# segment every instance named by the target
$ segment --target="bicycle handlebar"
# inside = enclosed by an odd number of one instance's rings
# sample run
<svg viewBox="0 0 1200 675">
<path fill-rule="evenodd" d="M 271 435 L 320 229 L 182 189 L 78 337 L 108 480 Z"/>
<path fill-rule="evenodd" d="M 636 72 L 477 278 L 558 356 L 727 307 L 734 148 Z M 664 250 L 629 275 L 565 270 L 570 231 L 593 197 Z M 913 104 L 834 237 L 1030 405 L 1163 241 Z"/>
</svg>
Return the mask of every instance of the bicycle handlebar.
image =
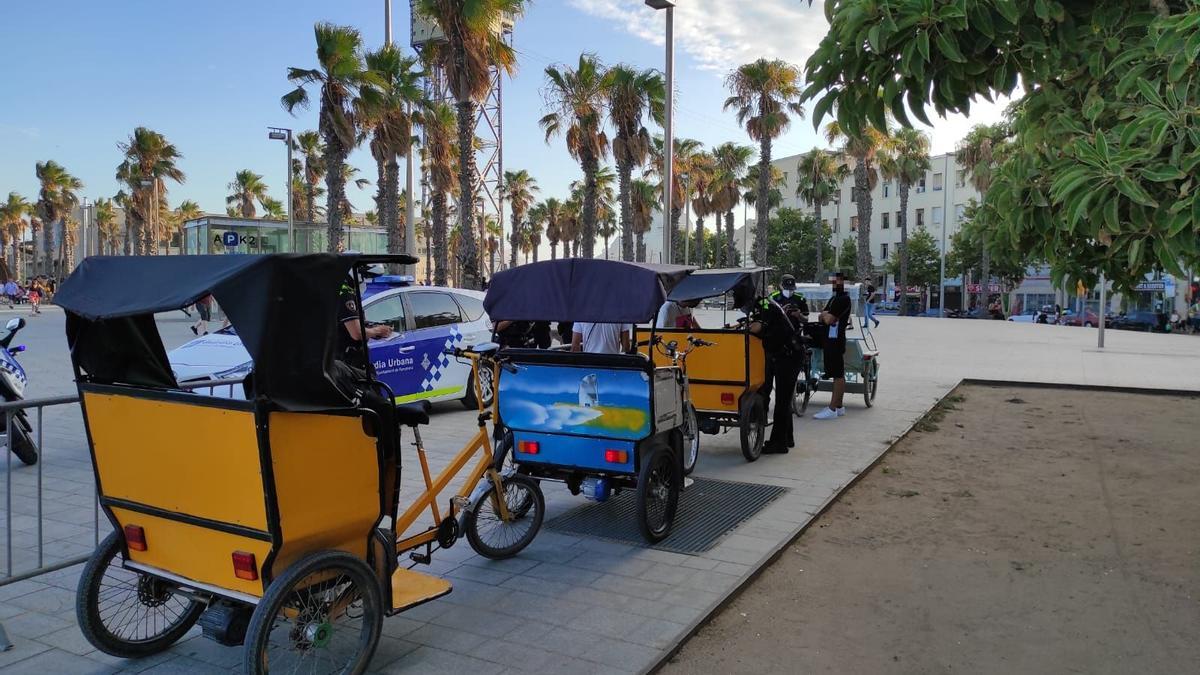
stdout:
<svg viewBox="0 0 1200 675">
<path fill-rule="evenodd" d="M 482 359 L 489 359 L 494 361 L 503 369 L 511 373 L 517 373 L 518 369 L 506 360 L 488 352 L 479 352 L 469 348 L 465 349 L 457 347 L 442 349 L 442 354 L 457 358 Z"/>
</svg>

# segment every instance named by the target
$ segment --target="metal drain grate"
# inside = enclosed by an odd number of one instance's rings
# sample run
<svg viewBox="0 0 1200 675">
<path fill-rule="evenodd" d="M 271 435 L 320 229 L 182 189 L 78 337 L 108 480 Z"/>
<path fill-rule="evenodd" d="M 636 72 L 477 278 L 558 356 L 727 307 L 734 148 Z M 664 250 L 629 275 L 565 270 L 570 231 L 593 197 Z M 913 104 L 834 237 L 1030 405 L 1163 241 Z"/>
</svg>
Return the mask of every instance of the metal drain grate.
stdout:
<svg viewBox="0 0 1200 675">
<path fill-rule="evenodd" d="M 668 537 L 652 548 L 693 555 L 703 553 L 717 544 L 720 538 L 786 492 L 786 487 L 697 478 L 692 485 L 682 492 L 672 532 Z M 642 537 L 637 524 L 635 490 L 624 490 L 621 494 L 601 503 L 589 502 L 549 521 L 546 527 L 563 533 L 601 538 L 644 547 L 652 547 Z"/>
</svg>

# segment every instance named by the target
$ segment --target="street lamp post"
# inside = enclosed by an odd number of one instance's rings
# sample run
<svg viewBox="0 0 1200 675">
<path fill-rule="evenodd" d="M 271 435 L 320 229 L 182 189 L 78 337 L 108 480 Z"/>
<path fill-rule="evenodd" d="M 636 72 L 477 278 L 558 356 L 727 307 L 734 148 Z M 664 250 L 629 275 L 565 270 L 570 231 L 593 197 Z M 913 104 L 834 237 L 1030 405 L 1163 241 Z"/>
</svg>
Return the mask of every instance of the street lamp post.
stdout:
<svg viewBox="0 0 1200 675">
<path fill-rule="evenodd" d="M 675 4 L 674 0 L 645 0 L 646 5 L 656 10 L 666 10 L 665 40 L 666 44 L 665 63 L 666 91 L 666 100 L 664 130 L 664 185 L 663 250 L 662 261 L 668 264 L 672 262 L 672 237 L 671 226 L 673 174 L 673 98 L 674 94 L 673 71 L 674 52 L 673 45 L 673 15 Z"/>
<path fill-rule="evenodd" d="M 950 154 L 946 153 L 944 160 L 944 177 L 943 181 L 944 201 L 941 234 L 939 286 L 939 317 L 945 317 L 945 276 L 946 242 L 947 222 L 949 217 L 948 208 L 948 200 L 949 187 L 952 183 L 950 178 L 949 163 Z M 965 279 L 962 292 L 964 298 L 966 292 Z M 957 184 L 956 179 L 953 185 Z"/>
<path fill-rule="evenodd" d="M 287 182 L 288 238 L 287 252 L 295 254 L 294 221 L 294 203 L 292 174 L 293 158 L 293 138 L 291 129 L 269 127 L 268 139 L 284 141 L 287 147 L 287 168 L 285 176 Z"/>
</svg>

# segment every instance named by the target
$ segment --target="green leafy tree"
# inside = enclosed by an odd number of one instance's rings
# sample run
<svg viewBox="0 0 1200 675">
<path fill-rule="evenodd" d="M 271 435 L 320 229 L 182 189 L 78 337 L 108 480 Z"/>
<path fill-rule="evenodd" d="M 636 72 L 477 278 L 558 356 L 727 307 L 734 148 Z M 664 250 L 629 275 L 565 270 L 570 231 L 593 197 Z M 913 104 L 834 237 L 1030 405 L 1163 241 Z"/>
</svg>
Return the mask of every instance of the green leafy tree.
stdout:
<svg viewBox="0 0 1200 675">
<path fill-rule="evenodd" d="M 632 261 L 634 257 L 633 221 L 630 188 L 633 168 L 644 166 L 650 154 L 653 141 L 643 123 L 643 118 L 648 115 L 650 119 L 661 125 L 664 119 L 666 94 L 663 77 L 657 70 L 649 69 L 640 71 L 625 64 L 618 64 L 608 70 L 606 88 L 607 105 L 612 124 L 616 132 L 612 142 L 612 149 L 617 168 L 621 234 L 621 260 Z"/>
<path fill-rule="evenodd" d="M 1010 132 L 1007 125 L 1002 123 L 993 125 L 975 125 L 959 143 L 956 152 L 956 160 L 969 174 L 973 187 L 984 196 L 988 193 L 996 177 L 999 164 L 1010 147 L 1007 141 Z M 977 306 L 985 306 L 991 278 L 991 266 L 990 243 L 988 237 L 984 236 L 980 240 L 981 250 L 980 288 L 977 300 Z M 980 224 L 986 226 L 986 219 L 976 219 Z"/>
<path fill-rule="evenodd" d="M 858 261 L 856 240 L 852 238 L 848 238 L 843 241 L 841 249 L 838 253 L 837 262 L 837 270 L 842 272 L 849 277 L 853 278 L 856 272 Z"/>
<path fill-rule="evenodd" d="M 715 147 L 712 152 L 715 163 L 715 172 L 710 190 L 712 204 L 718 215 L 717 231 L 720 231 L 720 213 L 724 213 L 724 232 L 721 240 L 727 246 L 722 260 L 714 259 L 712 265 L 719 267 L 732 267 L 737 265 L 732 261 L 740 258 L 737 253 L 734 238 L 734 209 L 742 200 L 742 185 L 754 153 L 753 148 L 727 142 Z"/>
<path fill-rule="evenodd" d="M 676 138 L 673 144 L 673 164 L 671 210 L 670 217 L 671 237 L 673 252 L 671 260 L 678 262 L 684 261 L 684 246 L 685 238 L 681 236 L 680 225 L 685 203 L 688 198 L 687 179 L 693 159 L 703 153 L 703 144 L 697 140 L 685 138 Z M 651 160 L 650 173 L 660 178 L 656 189 L 661 198 L 663 191 L 664 161 L 665 143 L 662 136 L 655 136 Z"/>
<path fill-rule="evenodd" d="M 22 196 L 15 192 L 10 192 L 5 202 L 0 203 L 0 227 L 7 235 L 11 244 L 11 257 L 9 262 L 12 278 L 19 280 L 23 277 L 23 273 L 20 256 L 21 246 L 25 225 L 24 216 L 34 214 L 34 207 Z"/>
<path fill-rule="evenodd" d="M 901 233 L 900 245 L 892 264 L 898 267 L 894 273 L 903 289 L 910 285 L 909 273 L 908 202 L 911 187 L 922 179 L 930 167 L 930 139 L 925 133 L 910 128 L 901 128 L 890 138 L 889 151 L 881 160 L 881 171 L 887 180 L 896 180 L 900 203 L 899 219 L 897 224 Z M 907 313 L 907 303 L 901 303 L 899 312 L 902 316 Z"/>
<path fill-rule="evenodd" d="M 830 30 L 807 63 L 805 99 L 812 101 L 815 121 L 833 115 L 847 129 L 886 128 L 888 114 L 906 126 L 910 115 L 928 124 L 927 107 L 939 114 L 969 112 L 972 100 L 1016 93 L 1019 81 L 1024 90 L 1011 108 L 1012 148 L 1000 161 L 979 213 L 992 258 L 1032 256 L 1050 261 L 1056 283 L 1071 277 L 1091 285 L 1102 270 L 1119 290 L 1130 290 L 1148 274 L 1160 270 L 1177 274 L 1200 262 L 1200 195 L 1194 180 L 1200 161 L 1200 3 L 1190 0 L 1097 0 L 1089 3 L 1060 0 L 960 0 L 935 3 L 928 0 L 845 0 L 827 3 Z"/>
<path fill-rule="evenodd" d="M 1033 255 L 1015 255 L 993 256 L 989 268 L 990 277 L 984 282 L 984 256 L 987 221 L 980 217 L 983 206 L 972 199 L 965 209 L 959 230 L 950 237 L 946 260 L 947 274 L 952 270 L 957 274 L 962 274 L 964 279 L 970 277 L 980 281 L 981 291 L 986 292 L 992 280 L 997 280 L 1006 294 L 1010 292 L 1023 282 L 1028 268 L 1042 262 Z M 987 296 L 980 294 L 980 301 Z"/>
<path fill-rule="evenodd" d="M 152 255 L 158 252 L 157 242 L 162 239 L 160 230 L 161 220 L 155 216 L 167 201 L 166 179 L 183 184 L 185 176 L 175 163 L 183 158 L 178 149 L 161 134 L 145 127 L 137 127 L 127 141 L 117 144 L 124 155 L 122 163 L 118 167 L 115 177 L 130 189 L 130 201 L 126 208 L 126 221 L 133 226 L 132 235 L 136 252 L 142 255 Z"/>
<path fill-rule="evenodd" d="M 802 199 L 813 207 L 815 219 L 819 222 L 823 222 L 823 206 L 840 193 L 841 182 L 849 175 L 849 168 L 834 155 L 820 148 L 814 148 L 801 156 L 797 166 L 797 182 L 796 196 Z M 818 280 L 824 271 L 824 247 L 816 247 L 816 276 Z"/>
<path fill-rule="evenodd" d="M 43 249 L 46 272 L 55 273 L 52 256 L 53 246 L 52 227 L 55 222 L 61 222 L 64 233 L 66 229 L 66 220 L 72 210 L 79 202 L 77 191 L 83 189 L 83 183 L 55 161 L 50 160 L 45 162 L 38 162 L 35 167 L 35 173 L 40 185 L 39 193 L 35 208 L 43 223 Z"/>
<path fill-rule="evenodd" d="M 255 218 L 257 214 L 255 201 L 259 202 L 266 209 L 269 198 L 267 185 L 263 181 L 263 176 L 247 169 L 236 172 L 234 180 L 228 184 L 228 188 L 232 193 L 226 197 L 227 206 L 234 207 L 242 218 Z"/>
<path fill-rule="evenodd" d="M 769 221 L 768 234 L 768 243 L 772 258 L 772 265 L 781 273 L 792 273 L 798 281 L 818 280 L 816 264 L 818 241 L 822 250 L 822 257 L 832 259 L 835 252 L 831 242 L 832 232 L 813 215 L 791 208 L 779 208 Z"/>
<path fill-rule="evenodd" d="M 646 262 L 646 248 L 644 237 L 652 227 L 654 212 L 661 208 L 661 203 L 658 197 L 658 192 L 652 182 L 643 178 L 634 180 L 631 185 L 631 200 L 633 223 L 633 231 L 636 239 L 635 258 L 638 262 Z"/>
<path fill-rule="evenodd" d="M 325 174 L 324 159 L 324 144 L 319 133 L 313 130 L 307 130 L 298 134 L 295 140 L 296 148 L 302 156 L 303 168 L 302 172 L 305 196 L 304 200 L 305 212 L 305 220 L 310 223 L 314 222 L 317 215 L 316 199 L 320 189 L 317 184 L 321 181 Z"/>
<path fill-rule="evenodd" d="M 908 240 L 907 283 L 899 283 L 900 289 L 906 289 L 911 286 L 928 287 L 937 285 L 940 279 L 940 256 L 936 239 L 924 227 L 920 227 Z M 904 262 L 897 254 L 888 262 L 887 271 L 898 278 L 901 276 L 901 267 Z"/>
<path fill-rule="evenodd" d="M 505 201 L 510 205 L 511 213 L 510 266 L 515 266 L 517 262 L 517 253 L 521 246 L 524 235 L 525 218 L 536 198 L 536 193 L 540 191 L 536 180 L 524 169 L 516 171 L 506 171 L 504 175 L 503 193 Z"/>
<path fill-rule="evenodd" d="M 830 144 L 840 144 L 842 152 L 854 159 L 852 199 L 856 206 L 858 219 L 856 272 L 859 279 L 871 279 L 874 275 L 870 245 L 871 219 L 873 210 L 872 193 L 878 182 L 880 161 L 885 157 L 891 141 L 886 127 L 882 130 L 867 128 L 859 130 L 848 128 L 835 121 L 826 126 L 825 135 Z"/>
</svg>

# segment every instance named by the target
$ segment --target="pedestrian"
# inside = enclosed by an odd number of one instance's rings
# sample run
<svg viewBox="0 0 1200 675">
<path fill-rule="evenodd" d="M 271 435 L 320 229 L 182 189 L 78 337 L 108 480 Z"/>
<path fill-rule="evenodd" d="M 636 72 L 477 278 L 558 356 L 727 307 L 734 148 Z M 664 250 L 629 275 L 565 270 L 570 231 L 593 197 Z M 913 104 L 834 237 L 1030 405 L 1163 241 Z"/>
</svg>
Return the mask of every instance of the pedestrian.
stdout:
<svg viewBox="0 0 1200 675">
<path fill-rule="evenodd" d="M 195 307 L 199 317 L 197 321 L 190 327 L 193 333 L 197 335 L 205 335 L 209 334 L 208 325 L 211 320 L 211 304 L 213 300 L 212 295 L 206 295 L 195 303 Z"/>
<path fill-rule="evenodd" d="M 40 315 L 41 290 L 40 283 L 36 279 L 31 285 L 29 291 L 28 296 L 31 307 L 31 315 Z"/>
<path fill-rule="evenodd" d="M 867 296 L 865 306 L 865 320 L 874 322 L 876 328 L 881 323 L 875 316 L 876 305 L 878 301 L 879 295 L 874 285 L 868 284 L 866 292 Z"/>
<path fill-rule="evenodd" d="M 571 351 L 608 354 L 622 354 L 629 353 L 630 347 L 632 328 L 631 324 L 609 323 L 575 322 L 572 327 L 572 334 Z"/>
<path fill-rule="evenodd" d="M 20 290 L 14 279 L 8 279 L 4 285 L 4 293 L 8 301 L 10 309 L 14 309 L 14 304 L 19 294 Z"/>
<path fill-rule="evenodd" d="M 659 329 L 696 329 L 701 328 L 694 317 L 693 310 L 699 304 L 699 300 L 692 300 L 679 302 L 668 300 L 660 308 L 654 326 Z"/>
<path fill-rule="evenodd" d="M 766 375 L 759 393 L 768 409 L 772 390 L 776 395 L 770 436 L 763 448 L 764 454 L 786 454 L 794 444 L 793 416 L 791 406 L 803 358 L 802 334 L 809 310 L 805 296 L 796 292 L 796 282 L 792 275 L 786 274 L 780 280 L 779 289 L 763 300 L 759 330 L 766 355 Z M 750 332 L 756 332 L 753 324 Z"/>
<path fill-rule="evenodd" d="M 825 420 L 844 416 L 845 369 L 844 358 L 846 347 L 846 332 L 852 310 L 850 298 L 844 287 L 844 275 L 837 271 L 830 280 L 833 287 L 833 295 L 820 314 L 820 322 L 827 327 L 823 353 L 825 376 L 833 380 L 832 395 L 829 406 L 814 414 L 814 419 Z"/>
</svg>

